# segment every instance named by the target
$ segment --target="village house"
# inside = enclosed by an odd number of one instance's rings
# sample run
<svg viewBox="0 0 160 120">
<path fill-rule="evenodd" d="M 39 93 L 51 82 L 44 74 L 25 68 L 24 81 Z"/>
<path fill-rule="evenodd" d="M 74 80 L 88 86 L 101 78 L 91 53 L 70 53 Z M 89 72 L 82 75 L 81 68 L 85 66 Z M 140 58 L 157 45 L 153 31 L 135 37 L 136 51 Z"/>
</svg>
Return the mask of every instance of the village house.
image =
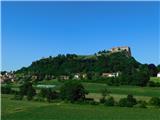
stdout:
<svg viewBox="0 0 160 120">
<path fill-rule="evenodd" d="M 79 79 L 77 80 L 82 79 L 86 78 L 87 75 L 86 74 L 82 74 L 79 73 L 75 74 L 73 78 L 75 79 Z"/>
<path fill-rule="evenodd" d="M 102 73 L 102 77 L 118 77 L 119 75 L 118 71 L 117 73 Z"/>
<path fill-rule="evenodd" d="M 0 82 L 3 83 L 8 81 L 12 82 L 16 81 L 13 79 L 15 78 L 13 73 L 11 72 L 7 72 L 3 74 L 0 74 Z"/>
<path fill-rule="evenodd" d="M 81 77 L 79 73 L 75 74 L 73 78 L 76 79 L 80 79 L 80 77 Z"/>
<path fill-rule="evenodd" d="M 157 78 L 158 76 L 160 79 L 160 72 L 158 72 L 157 74 Z"/>
</svg>

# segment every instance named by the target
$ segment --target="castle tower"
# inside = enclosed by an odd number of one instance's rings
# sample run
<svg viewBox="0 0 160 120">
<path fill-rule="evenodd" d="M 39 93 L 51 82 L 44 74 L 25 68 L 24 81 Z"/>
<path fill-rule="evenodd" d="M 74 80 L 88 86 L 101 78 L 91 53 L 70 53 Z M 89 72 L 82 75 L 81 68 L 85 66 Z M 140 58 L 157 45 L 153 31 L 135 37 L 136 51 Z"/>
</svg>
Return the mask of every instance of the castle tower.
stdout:
<svg viewBox="0 0 160 120">
<path fill-rule="evenodd" d="M 131 51 L 130 47 L 126 46 L 123 46 L 119 47 L 115 47 L 110 49 L 110 50 L 112 53 L 126 51 L 127 53 L 127 55 L 131 57 Z"/>
</svg>

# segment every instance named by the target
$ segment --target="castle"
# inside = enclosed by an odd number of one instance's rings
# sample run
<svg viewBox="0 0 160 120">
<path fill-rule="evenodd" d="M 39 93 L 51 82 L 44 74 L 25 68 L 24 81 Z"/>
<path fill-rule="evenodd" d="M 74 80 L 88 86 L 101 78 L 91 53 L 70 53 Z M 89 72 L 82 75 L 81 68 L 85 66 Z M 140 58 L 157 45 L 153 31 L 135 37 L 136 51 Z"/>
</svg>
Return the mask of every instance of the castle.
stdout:
<svg viewBox="0 0 160 120">
<path fill-rule="evenodd" d="M 114 47 L 109 50 L 109 51 L 113 53 L 117 52 L 126 51 L 128 56 L 131 56 L 131 51 L 130 47 L 126 46 L 123 46 L 119 47 Z"/>
</svg>

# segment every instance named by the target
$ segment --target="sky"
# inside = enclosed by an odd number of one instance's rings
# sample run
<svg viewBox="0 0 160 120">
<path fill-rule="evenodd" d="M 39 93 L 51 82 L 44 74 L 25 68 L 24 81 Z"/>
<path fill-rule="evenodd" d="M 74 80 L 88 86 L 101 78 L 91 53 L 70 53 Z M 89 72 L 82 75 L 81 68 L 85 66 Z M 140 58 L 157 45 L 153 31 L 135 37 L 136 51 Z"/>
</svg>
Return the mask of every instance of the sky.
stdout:
<svg viewBox="0 0 160 120">
<path fill-rule="evenodd" d="M 2 2 L 1 10 L 2 44 L 2 61 L 1 70 L 7 70 L 7 71 L 20 69 L 22 67 L 28 67 L 33 61 L 43 58 L 41 57 L 55 56 L 59 54 L 73 53 L 83 55 L 89 55 L 105 49 L 107 50 L 113 47 L 120 46 L 128 46 L 131 48 L 132 56 L 137 60 L 142 63 L 149 63 L 160 64 L 160 53 L 159 46 L 160 48 L 159 29 L 159 17 L 160 13 L 159 12 L 160 4 L 157 2 L 114 2 L 105 1 L 107 2 L 55 2 L 23 2 L 9 2 L 5 1 L 7 2 Z"/>
</svg>

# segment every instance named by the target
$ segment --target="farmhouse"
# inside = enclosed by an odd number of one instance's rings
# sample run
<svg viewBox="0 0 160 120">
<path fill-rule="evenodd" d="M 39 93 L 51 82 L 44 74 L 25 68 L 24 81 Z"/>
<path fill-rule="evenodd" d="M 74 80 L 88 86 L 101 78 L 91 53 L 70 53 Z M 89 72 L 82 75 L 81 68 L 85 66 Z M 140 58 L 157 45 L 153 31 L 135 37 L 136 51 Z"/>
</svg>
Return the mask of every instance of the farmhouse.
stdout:
<svg viewBox="0 0 160 120">
<path fill-rule="evenodd" d="M 160 77 L 160 71 L 158 74 L 157 72 L 157 77 Z"/>
<path fill-rule="evenodd" d="M 117 73 L 102 73 L 102 77 L 118 77 L 119 75 L 118 71 Z"/>
</svg>

